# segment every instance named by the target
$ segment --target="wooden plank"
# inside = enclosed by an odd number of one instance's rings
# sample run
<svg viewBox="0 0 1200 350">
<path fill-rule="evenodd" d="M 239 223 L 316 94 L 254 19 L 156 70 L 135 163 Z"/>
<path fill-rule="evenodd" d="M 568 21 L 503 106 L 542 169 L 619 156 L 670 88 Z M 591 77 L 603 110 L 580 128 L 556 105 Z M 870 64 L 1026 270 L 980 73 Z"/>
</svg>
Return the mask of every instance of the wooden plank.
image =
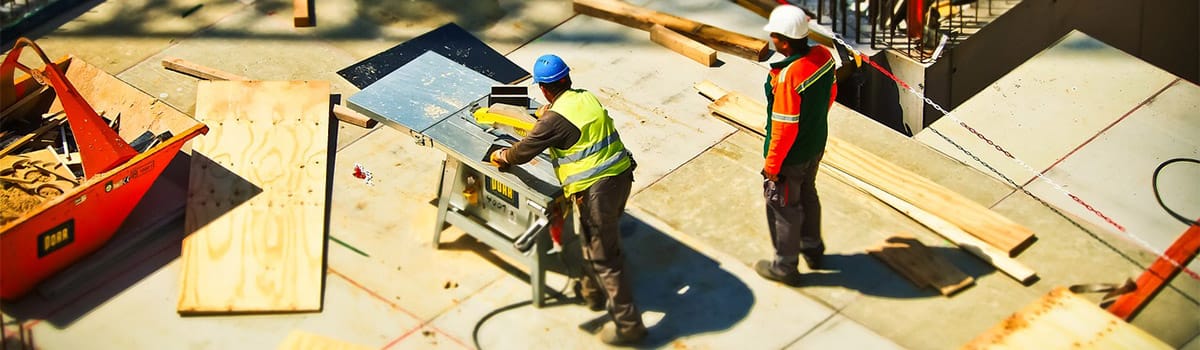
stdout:
<svg viewBox="0 0 1200 350">
<path fill-rule="evenodd" d="M 1130 320 L 1171 280 L 1186 266 L 1195 258 L 1200 250 L 1200 225 L 1192 225 L 1164 252 L 1164 256 L 1160 256 L 1136 281 L 1137 289 L 1130 293 L 1121 296 L 1106 309 L 1116 316 L 1124 320 Z"/>
<path fill-rule="evenodd" d="M 737 4 L 765 18 L 769 18 L 770 12 L 780 3 L 770 0 L 732 0 Z"/>
<path fill-rule="evenodd" d="M 948 240 L 1009 276 L 1023 284 L 1027 285 L 1037 280 L 1036 272 L 1018 261 L 1008 256 L 1008 254 L 965 232 L 956 226 L 937 216 L 929 213 L 882 190 L 828 165 L 823 165 L 827 173 L 842 181 L 868 193 L 901 212 Z"/>
<path fill-rule="evenodd" d="M 1143 350 L 1168 349 L 1172 347 L 1143 330 L 1108 313 L 1091 302 L 1072 293 L 1063 287 L 1057 287 L 1045 296 L 1020 310 L 963 346 L 962 349 L 1135 349 Z"/>
<path fill-rule="evenodd" d="M 693 86 L 701 95 L 711 100 L 715 100 L 720 98 L 728 93 L 725 89 L 708 80 L 705 80 L 698 83 Z"/>
<path fill-rule="evenodd" d="M 1011 257 L 1035 241 L 1033 231 L 971 200 L 936 183 L 837 138 L 830 136 L 828 140 L 826 150 L 822 162 L 886 191 L 900 199 L 930 213 L 936 213 L 943 219 L 1001 250 Z M 715 113 L 761 135 L 765 134 L 765 105 L 741 95 L 741 97 L 731 97 L 735 102 L 711 103 L 708 108 Z M 716 90 L 710 87 L 703 87 L 711 92 Z"/>
<path fill-rule="evenodd" d="M 654 24 L 649 31 L 651 40 L 682 55 L 708 67 L 714 66 L 717 62 L 716 51 L 702 43 L 698 42 L 658 24 Z"/>
<path fill-rule="evenodd" d="M 631 27 L 649 31 L 656 23 L 692 38 L 718 50 L 751 60 L 760 61 L 765 60 L 770 52 L 767 41 L 716 27 L 684 18 L 632 5 L 622 1 L 612 0 L 574 0 L 574 10 L 579 13 L 611 21 Z"/>
<path fill-rule="evenodd" d="M 183 241 L 181 284 L 177 311 L 184 313 L 318 311 L 321 307 L 328 163 L 330 84 L 324 81 L 201 81 L 197 93 L 196 119 L 210 126 L 208 136 L 194 140 L 184 229 L 191 234 Z"/>
<path fill-rule="evenodd" d="M 378 122 L 366 116 L 340 104 L 333 106 L 332 112 L 337 119 L 363 128 L 373 128 Z"/>
<path fill-rule="evenodd" d="M 1014 256 L 1035 241 L 1033 231 L 995 212 L 988 208 L 938 184 L 837 138 L 829 137 L 823 162 L 837 168 L 889 193 L 929 213 L 935 213 L 943 219 L 1012 256 Z"/>
<path fill-rule="evenodd" d="M 161 62 L 162 66 L 167 69 L 185 74 L 205 80 L 233 80 L 237 81 L 244 80 L 250 80 L 249 78 L 211 68 L 179 58 L 173 57 L 165 57 Z"/>
<path fill-rule="evenodd" d="M 252 79 L 205 66 L 179 58 L 167 57 L 162 60 L 162 64 L 164 68 L 206 80 L 226 80 L 243 81 Z M 339 104 L 332 107 L 331 114 L 340 121 L 365 128 L 373 128 L 378 122 L 367 117 L 344 106 Z"/>
<path fill-rule="evenodd" d="M 368 350 L 372 348 L 356 344 L 349 343 L 327 337 L 298 330 L 293 330 L 278 348 L 280 350 Z"/>
<path fill-rule="evenodd" d="M 896 235 L 888 238 L 883 245 L 874 248 L 868 249 L 868 253 L 880 259 L 920 287 L 929 287 L 939 291 L 942 295 L 949 296 L 969 286 L 974 284 L 974 279 L 964 273 L 939 254 L 937 254 L 914 237 L 907 235 Z"/>
<path fill-rule="evenodd" d="M 310 0 L 293 0 L 293 7 L 294 27 L 309 27 L 314 25 L 312 18 L 310 3 Z"/>
</svg>

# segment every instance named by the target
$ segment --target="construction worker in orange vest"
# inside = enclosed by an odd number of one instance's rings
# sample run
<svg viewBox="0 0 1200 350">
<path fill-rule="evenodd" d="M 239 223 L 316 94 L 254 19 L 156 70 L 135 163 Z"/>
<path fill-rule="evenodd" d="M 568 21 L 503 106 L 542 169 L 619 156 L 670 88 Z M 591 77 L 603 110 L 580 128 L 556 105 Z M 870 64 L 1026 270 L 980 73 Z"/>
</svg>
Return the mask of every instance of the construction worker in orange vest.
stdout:
<svg viewBox="0 0 1200 350">
<path fill-rule="evenodd" d="M 802 255 L 810 269 L 819 269 L 825 247 L 821 235 L 821 212 L 815 181 L 819 163 L 823 155 L 828 133 L 827 117 L 837 92 L 833 55 L 824 46 L 808 46 L 808 17 L 800 8 L 790 5 L 779 5 L 773 10 L 765 27 L 776 50 L 788 58 L 771 64 L 765 88 L 769 109 L 765 133 L 764 150 L 765 163 L 762 170 L 768 227 L 775 254 L 774 259 L 758 261 L 754 267 L 758 274 L 767 279 L 791 285 L 798 285 L 800 278 L 798 270 L 799 259 Z"/>
<path fill-rule="evenodd" d="M 493 153 L 491 162 L 500 168 L 528 162 L 545 150 L 549 152 L 565 196 L 573 201 L 580 224 L 576 226 L 580 233 L 587 275 L 582 278 L 581 293 L 589 307 L 596 312 L 606 308 L 614 323 L 614 327 L 606 326 L 600 333 L 600 340 L 611 345 L 629 346 L 639 343 L 649 334 L 633 301 L 633 292 L 629 277 L 624 271 L 624 260 L 621 247 L 620 220 L 630 193 L 636 162 L 624 145 L 607 111 L 593 94 L 583 89 L 573 89 L 568 66 L 557 55 L 543 55 L 534 63 L 533 78 L 550 104 L 539 110 L 540 117 L 528 135 L 509 149 L 503 149 Z"/>
</svg>

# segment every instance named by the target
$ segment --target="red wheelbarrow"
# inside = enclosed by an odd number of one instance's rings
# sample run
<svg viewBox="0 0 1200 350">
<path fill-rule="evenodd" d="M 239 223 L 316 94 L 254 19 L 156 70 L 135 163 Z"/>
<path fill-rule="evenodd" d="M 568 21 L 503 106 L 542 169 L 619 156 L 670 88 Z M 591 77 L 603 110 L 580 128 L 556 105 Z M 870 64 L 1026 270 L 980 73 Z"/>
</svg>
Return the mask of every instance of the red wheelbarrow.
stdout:
<svg viewBox="0 0 1200 350">
<path fill-rule="evenodd" d="M 207 126 L 94 66 L 70 56 L 53 63 L 31 40 L 21 37 L 0 66 L 0 119 L 62 112 L 76 143 L 83 176 L 71 180 L 75 187 L 41 193 L 45 200 L 12 220 L 0 220 L 0 299 L 11 300 L 21 297 L 40 282 L 98 249 L 109 240 L 162 172 L 187 141 L 208 131 Z M 22 48 L 32 48 L 45 66 L 41 69 L 32 69 L 18 61 Z M 141 152 L 129 144 L 147 132 L 158 137 Z M 96 111 L 102 111 L 120 124 L 116 131 Z M 14 83 L 14 71 L 17 67 L 27 74 Z M 54 99 L 39 103 L 38 99 Z"/>
</svg>

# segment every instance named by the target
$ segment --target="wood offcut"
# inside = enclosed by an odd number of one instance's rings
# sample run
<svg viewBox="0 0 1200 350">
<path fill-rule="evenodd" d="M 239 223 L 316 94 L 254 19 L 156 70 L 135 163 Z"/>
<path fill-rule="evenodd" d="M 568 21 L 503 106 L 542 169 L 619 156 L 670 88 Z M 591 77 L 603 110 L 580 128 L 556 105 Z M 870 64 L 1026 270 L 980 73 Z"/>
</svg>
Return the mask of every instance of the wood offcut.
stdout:
<svg viewBox="0 0 1200 350">
<path fill-rule="evenodd" d="M 717 54 L 715 50 L 703 44 L 671 30 L 661 25 L 655 24 L 650 30 L 650 37 L 652 41 L 708 67 L 714 66 L 717 61 Z"/>
<path fill-rule="evenodd" d="M 579 13 L 607 20 L 638 29 L 649 31 L 654 25 L 658 24 L 701 42 L 717 50 L 755 61 L 765 60 L 770 52 L 767 41 L 680 17 L 632 5 L 623 1 L 613 0 L 574 0 L 574 10 Z"/>
<path fill-rule="evenodd" d="M 310 0 L 293 0 L 293 7 L 294 27 L 309 27 L 314 25 L 312 13 L 312 9 L 310 6 Z"/>
<path fill-rule="evenodd" d="M 915 238 L 907 235 L 898 235 L 887 238 L 884 244 L 866 250 L 869 254 L 881 260 L 919 287 L 928 287 L 936 290 L 945 296 L 949 296 L 961 290 L 974 284 L 974 278 L 965 274 L 943 257 L 935 252 Z"/>
</svg>

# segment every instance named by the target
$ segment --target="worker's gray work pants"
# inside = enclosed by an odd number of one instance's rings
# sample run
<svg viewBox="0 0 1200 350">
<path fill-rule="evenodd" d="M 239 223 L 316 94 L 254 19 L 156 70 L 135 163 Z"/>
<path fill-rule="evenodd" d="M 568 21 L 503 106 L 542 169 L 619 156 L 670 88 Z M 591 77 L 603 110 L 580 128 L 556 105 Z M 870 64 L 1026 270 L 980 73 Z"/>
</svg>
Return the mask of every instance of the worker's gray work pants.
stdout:
<svg viewBox="0 0 1200 350">
<path fill-rule="evenodd" d="M 621 334 L 634 334 L 645 329 L 640 315 L 633 301 L 633 291 L 629 278 L 624 272 L 624 259 L 621 246 L 620 220 L 630 193 L 633 180 L 632 168 L 618 175 L 601 179 L 584 191 L 574 195 L 578 208 L 579 228 L 585 263 L 586 276 L 582 279 L 581 294 L 607 296 L 607 310 Z"/>
<path fill-rule="evenodd" d="M 780 184 L 785 188 L 786 198 L 785 204 L 773 203 L 768 197 L 766 208 L 768 227 L 773 245 L 776 251 L 775 268 L 797 268 L 799 254 L 818 256 L 824 253 L 824 246 L 821 234 L 821 208 L 815 184 L 815 179 L 823 152 L 806 163 L 782 166 L 779 175 L 781 179 Z"/>
</svg>

